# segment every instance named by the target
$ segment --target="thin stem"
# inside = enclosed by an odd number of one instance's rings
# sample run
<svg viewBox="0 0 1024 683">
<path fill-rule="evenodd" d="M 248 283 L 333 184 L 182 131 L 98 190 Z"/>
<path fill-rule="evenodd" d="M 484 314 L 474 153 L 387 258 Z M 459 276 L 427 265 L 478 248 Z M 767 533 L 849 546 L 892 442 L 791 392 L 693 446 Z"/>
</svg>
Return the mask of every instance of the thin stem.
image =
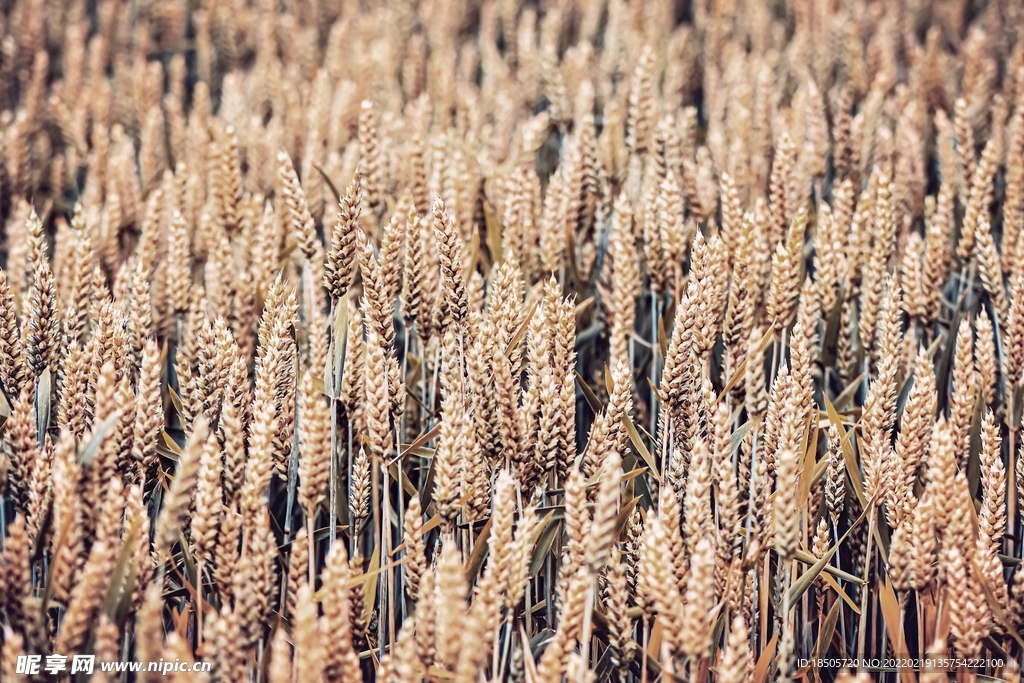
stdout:
<svg viewBox="0 0 1024 683">
<path fill-rule="evenodd" d="M 868 518 L 868 537 L 866 547 L 864 567 L 864 583 L 861 589 L 861 611 L 858 632 L 858 643 L 857 656 L 862 658 L 865 654 L 864 647 L 865 643 L 867 620 L 867 601 L 870 590 L 869 578 L 874 536 L 872 528 L 875 522 L 876 507 L 873 499 L 870 503 Z"/>
<path fill-rule="evenodd" d="M 583 619 L 583 626 L 581 636 L 581 658 L 583 665 L 580 669 L 578 683 L 585 683 L 586 679 L 586 673 L 589 668 L 589 651 L 590 639 L 589 635 L 593 613 L 593 605 L 595 597 L 595 591 L 596 577 L 591 577 L 588 583 L 585 600 Z"/>
<path fill-rule="evenodd" d="M 524 593 L 524 620 L 526 629 L 528 633 L 533 633 L 532 612 L 532 596 L 536 578 L 529 576 Z"/>
<path fill-rule="evenodd" d="M 431 387 L 429 404 L 431 413 L 433 412 L 433 407 L 435 404 L 437 393 L 437 389 L 440 361 L 440 348 L 441 344 L 437 343 L 435 346 L 434 360 L 433 377 Z"/>
<path fill-rule="evenodd" d="M 645 614 L 642 621 L 642 641 L 641 664 L 641 683 L 647 683 L 647 662 L 649 641 L 648 620 L 646 614 Z"/>
<path fill-rule="evenodd" d="M 964 297 L 963 301 L 957 302 L 962 306 L 966 301 L 966 297 L 973 289 L 973 284 L 975 273 L 975 268 L 973 260 L 972 260 L 968 275 L 967 287 L 964 293 Z"/>
<path fill-rule="evenodd" d="M 956 303 L 959 308 L 960 300 L 964 293 L 964 285 L 966 277 L 967 266 L 968 264 L 964 262 L 959 276 L 957 293 L 956 296 Z"/>
<path fill-rule="evenodd" d="M 340 341 L 335 333 L 337 331 L 334 322 L 336 314 L 336 306 L 332 301 L 331 316 L 332 325 L 331 344 L 331 366 L 333 373 L 331 404 L 331 439 L 329 489 L 329 508 L 328 512 L 329 526 L 329 547 L 333 547 L 337 536 L 337 497 L 338 475 L 338 417 L 340 402 L 338 398 L 342 381 L 344 368 L 344 354 L 339 354 L 337 346 Z M 346 330 L 345 347 L 349 343 Z M 341 363 L 334 362 L 339 358 L 343 359 Z"/>
<path fill-rule="evenodd" d="M 315 537 L 315 526 L 313 517 L 309 516 L 306 520 L 306 528 L 308 541 L 307 544 L 308 553 L 307 562 L 307 579 L 310 586 L 315 586 L 316 566 L 316 545 L 314 541 Z"/>
<path fill-rule="evenodd" d="M 386 528 L 387 523 L 381 514 L 381 495 L 383 487 L 387 485 L 387 476 L 385 471 L 383 486 L 380 480 L 380 470 L 384 469 L 383 458 L 374 453 L 372 457 L 374 461 L 371 478 L 374 536 L 375 549 L 379 551 L 379 562 L 382 567 L 389 559 L 385 545 L 387 532 Z M 383 658 L 386 646 L 385 632 L 386 610 L 388 582 L 386 571 L 380 571 L 378 577 L 377 582 L 380 605 L 378 611 L 378 633 L 379 657 Z M 384 489 L 384 506 L 387 506 L 387 495 Z"/>
<path fill-rule="evenodd" d="M 1007 554 L 1014 557 L 1015 549 L 1015 535 L 1017 499 L 1016 490 L 1016 444 L 1017 428 L 1014 415 L 1015 405 L 1015 388 L 1013 380 L 1007 379 L 1006 383 L 1007 407 L 1006 422 L 1008 426 L 1008 454 L 1007 477 L 1008 492 L 1007 501 L 1007 528 L 1010 532 L 1007 542 Z"/>
<path fill-rule="evenodd" d="M 656 433 L 657 419 L 657 399 L 655 390 L 652 386 L 656 386 L 659 380 L 658 373 L 658 352 L 659 348 L 658 343 L 658 296 L 655 290 L 652 289 L 650 294 L 651 298 L 651 377 L 652 385 L 650 396 L 650 432 L 653 437 Z"/>
<path fill-rule="evenodd" d="M 773 587 L 771 581 L 771 558 L 770 553 L 765 552 L 764 557 L 762 576 L 762 589 L 760 594 L 761 600 L 760 618 L 761 628 L 761 646 L 764 647 L 768 641 L 769 611 L 769 603 L 772 602 L 772 593 Z"/>
<path fill-rule="evenodd" d="M 203 575 L 205 560 L 203 557 L 198 557 L 196 568 L 196 593 L 197 597 L 196 606 L 196 645 L 197 651 L 201 651 L 203 642 L 203 617 L 202 613 L 203 599 L 202 593 L 203 583 Z"/>
<path fill-rule="evenodd" d="M 383 497 L 383 514 L 381 534 L 382 538 L 381 562 L 388 564 L 388 569 L 380 574 L 385 592 L 382 596 L 382 603 L 385 598 L 388 606 L 394 605 L 394 569 L 390 562 L 391 542 L 390 477 L 386 458 L 381 458 L 383 481 L 382 493 Z M 395 619 L 387 618 L 389 643 L 395 642 Z M 378 618 L 379 628 L 383 632 L 385 618 Z M 389 614 L 388 610 L 382 605 L 379 613 L 383 615 Z M 383 639 L 381 639 L 381 652 L 383 657 Z"/>
<path fill-rule="evenodd" d="M 427 366 L 426 358 L 427 350 L 427 340 L 423 339 L 419 343 L 420 351 L 420 379 L 421 383 L 420 388 L 423 409 L 425 413 L 422 421 L 426 431 L 432 427 L 431 422 L 433 407 L 432 399 L 428 399 Z"/>
<path fill-rule="evenodd" d="M 839 621 L 841 637 L 844 653 L 847 647 L 846 632 L 846 627 L 844 611 L 845 605 L 843 600 L 839 600 Z M 834 519 L 832 524 L 833 528 L 833 537 L 837 542 L 840 537 L 838 533 L 838 519 Z M 840 571 L 842 571 L 841 565 L 840 552 L 835 552 L 834 556 L 836 563 L 836 568 Z M 843 588 L 843 581 L 841 577 L 836 578 L 838 584 L 841 589 Z"/>
<path fill-rule="evenodd" d="M 491 663 L 492 676 L 498 677 L 500 669 L 503 663 L 503 657 L 501 651 L 501 634 L 504 628 L 506 621 L 503 617 L 494 633 L 492 647 L 492 665 Z"/>
<path fill-rule="evenodd" d="M 258 641 L 256 652 L 255 683 L 261 683 L 261 678 L 263 666 L 262 665 L 262 656 L 264 649 L 264 637 L 261 635 Z"/>
<path fill-rule="evenodd" d="M 381 565 L 390 565 L 390 515 L 389 474 L 387 466 L 389 448 L 382 453 L 373 453 L 374 460 L 379 458 L 379 465 L 374 465 L 372 487 L 374 503 L 374 523 L 376 538 L 376 547 L 380 549 L 379 556 Z M 379 656 L 383 659 L 386 644 L 394 641 L 393 620 L 386 618 L 387 611 L 392 603 L 389 599 L 391 568 L 379 573 L 380 606 L 378 612 L 378 632 Z M 383 375 L 384 383 L 384 396 L 390 396 L 386 371 Z M 389 625 L 388 633 L 389 639 L 385 640 L 385 620 Z M 378 476 L 382 477 L 381 485 L 378 490 Z M 387 437 L 391 439 L 390 429 Z"/>
<path fill-rule="evenodd" d="M 328 503 L 329 547 L 333 547 L 336 540 L 337 530 L 337 522 L 335 513 L 337 508 L 337 457 L 338 435 L 337 415 L 338 403 L 336 397 L 332 395 L 330 399 L 331 411 L 331 419 L 329 465 Z"/>
<path fill-rule="evenodd" d="M 403 345 L 403 354 L 401 372 L 401 382 L 407 382 L 408 360 L 410 348 L 409 330 L 407 327 L 405 330 Z M 400 444 L 406 441 L 406 426 L 405 411 L 403 410 L 400 422 L 397 426 L 398 440 Z"/>
<path fill-rule="evenodd" d="M 917 620 L 918 646 L 918 655 L 922 657 L 925 655 L 925 637 L 923 619 L 923 595 L 919 592 L 916 600 L 915 601 Z"/>
<path fill-rule="evenodd" d="M 131 639 L 130 635 L 131 631 L 130 626 L 126 625 L 121 629 L 123 634 L 121 649 L 121 661 L 128 661 L 130 643 Z M 122 678 L 123 683 L 127 681 L 127 671 Z"/>
<path fill-rule="evenodd" d="M 777 373 L 777 363 L 779 359 L 780 351 L 780 339 L 774 339 L 772 343 L 772 352 L 769 370 L 769 387 L 773 384 Z"/>
<path fill-rule="evenodd" d="M 865 397 L 868 391 L 868 386 L 870 373 L 869 360 L 869 356 L 867 351 L 865 348 L 864 352 L 863 367 L 863 375 L 862 386 Z"/>
<path fill-rule="evenodd" d="M 288 464 L 288 480 L 285 522 L 285 541 L 290 540 L 292 531 L 292 523 L 293 511 L 295 506 L 298 481 L 299 430 L 294 428 L 292 438 L 292 448 Z"/>
<path fill-rule="evenodd" d="M 352 476 L 353 466 L 353 434 L 352 415 L 350 410 L 346 418 L 347 435 L 347 469 L 348 497 L 351 510 L 353 477 Z M 358 548 L 358 522 L 354 516 L 349 512 L 349 533 L 351 541 L 351 552 L 354 556 Z"/>
<path fill-rule="evenodd" d="M 545 579 L 544 583 L 545 599 L 545 608 L 546 622 L 550 625 L 554 623 L 554 612 L 552 584 L 552 578 L 554 570 L 552 557 L 552 553 L 548 553 L 545 558 Z"/>
<path fill-rule="evenodd" d="M 397 511 L 398 517 L 398 533 L 404 543 L 404 510 L 405 506 L 403 498 L 403 464 L 401 458 L 401 444 L 396 440 L 395 447 L 396 478 L 398 497 Z M 403 619 L 408 608 L 406 595 L 401 602 L 403 609 L 402 615 Z M 397 610 L 400 606 L 396 601 L 395 607 Z M 405 590 L 398 594 L 405 596 Z M 400 570 L 395 576 L 401 576 Z"/>
<path fill-rule="evenodd" d="M 782 620 L 781 629 L 792 633 L 795 625 L 795 614 L 791 619 L 790 614 L 791 606 L 789 596 L 789 589 L 792 583 L 793 574 L 797 571 L 796 559 L 792 559 L 788 561 L 789 566 L 787 571 L 780 566 L 778 569 L 783 572 L 783 578 L 784 584 L 783 591 Z M 785 656 L 790 656 L 795 653 L 790 652 L 784 652 Z M 779 563 L 781 566 L 783 562 L 780 557 Z"/>
<path fill-rule="evenodd" d="M 899 678 L 899 672 L 901 668 L 898 663 L 901 657 L 904 644 L 903 640 L 904 636 L 904 625 L 906 609 L 907 594 L 904 590 L 899 597 L 900 614 L 899 612 L 899 631 L 896 648 L 893 654 L 897 661 L 897 681 Z"/>
</svg>

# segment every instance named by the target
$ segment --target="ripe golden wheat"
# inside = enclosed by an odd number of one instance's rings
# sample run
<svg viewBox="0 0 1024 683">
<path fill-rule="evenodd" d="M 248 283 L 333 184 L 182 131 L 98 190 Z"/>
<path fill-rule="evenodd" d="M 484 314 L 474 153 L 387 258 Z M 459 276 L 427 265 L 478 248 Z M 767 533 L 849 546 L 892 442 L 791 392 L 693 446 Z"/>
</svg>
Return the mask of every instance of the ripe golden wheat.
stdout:
<svg viewBox="0 0 1024 683">
<path fill-rule="evenodd" d="M 1019 450 L 1024 366 L 1024 15 L 1019 2 L 815 0 L 266 1 L 158 0 L 8 0 L 0 5 L 0 215 L 5 231 L 0 288 L 0 643 L 0 681 L 28 683 L 24 655 L 95 654 L 100 659 L 208 661 L 210 673 L 171 672 L 170 679 L 234 683 L 718 681 L 944 681 L 953 670 L 940 657 L 976 658 L 957 678 L 1019 682 L 1024 633 L 1024 451 Z M 884 657 L 936 659 L 885 671 Z M 859 658 L 859 671 L 838 670 L 837 660 Z M 98 670 L 93 681 L 126 680 Z"/>
</svg>

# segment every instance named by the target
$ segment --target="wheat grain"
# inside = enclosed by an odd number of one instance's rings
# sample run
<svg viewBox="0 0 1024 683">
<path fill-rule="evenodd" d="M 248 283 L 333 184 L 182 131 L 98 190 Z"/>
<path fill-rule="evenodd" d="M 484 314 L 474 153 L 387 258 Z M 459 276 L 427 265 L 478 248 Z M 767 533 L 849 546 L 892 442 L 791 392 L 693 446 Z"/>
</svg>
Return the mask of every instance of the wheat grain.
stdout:
<svg viewBox="0 0 1024 683">
<path fill-rule="evenodd" d="M 968 322 L 964 319 L 960 324 L 956 335 L 955 348 L 955 362 L 952 375 L 953 383 L 953 390 L 949 400 L 950 412 L 950 423 L 953 441 L 959 463 L 965 463 L 969 446 L 968 437 L 969 422 L 975 399 L 976 376 L 973 359 L 973 336 Z"/>
<path fill-rule="evenodd" d="M 810 657 L 961 654 L 1009 662 L 970 673 L 1015 681 L 1021 595 L 1019 528 L 1024 489 L 1019 423 L 1024 344 L 1020 303 L 1024 166 L 1024 75 L 1014 3 L 879 9 L 859 0 L 836 6 L 697 5 L 681 14 L 664 2 L 523 6 L 504 1 L 440 12 L 435 3 L 202 7 L 12 1 L 0 23 L 1 184 L 0 381 L 10 407 L 0 455 L 0 584 L 4 679 L 19 680 L 17 656 L 88 651 L 102 657 L 213 663 L 212 681 L 423 680 L 793 680 Z M 830 559 L 811 596 L 791 601 L 806 551 Z M 877 579 L 890 580 L 902 609 L 896 622 Z M 945 671 L 924 670 L 921 681 L 937 683 Z"/>
<path fill-rule="evenodd" d="M 174 543 L 183 523 L 187 518 L 194 488 L 203 468 L 201 464 L 202 455 L 209 437 L 208 423 L 200 421 L 195 426 L 186 447 L 182 453 L 174 482 L 168 494 L 161 514 L 157 521 L 156 540 L 158 545 L 167 548 Z"/>
</svg>

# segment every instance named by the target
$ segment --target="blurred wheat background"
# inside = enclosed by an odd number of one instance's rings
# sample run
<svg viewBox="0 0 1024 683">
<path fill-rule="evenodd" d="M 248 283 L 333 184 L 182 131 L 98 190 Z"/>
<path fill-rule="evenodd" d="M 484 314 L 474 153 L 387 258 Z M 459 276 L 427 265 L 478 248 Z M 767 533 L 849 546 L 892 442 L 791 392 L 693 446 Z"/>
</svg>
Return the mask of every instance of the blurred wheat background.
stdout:
<svg viewBox="0 0 1024 683">
<path fill-rule="evenodd" d="M 0 458 L 0 680 L 25 683 L 19 655 L 94 654 L 100 659 L 212 661 L 212 672 L 136 678 L 229 683 L 721 681 L 1019 681 L 1024 628 L 1021 423 L 1024 350 L 1024 8 L 1014 0 L 650 0 L 388 0 L 0 0 L 0 262 L 0 378 L 4 444 Z M 813 658 L 916 656 L 980 657 L 976 667 L 840 671 Z M 129 680 L 98 671 L 91 681 Z"/>
</svg>

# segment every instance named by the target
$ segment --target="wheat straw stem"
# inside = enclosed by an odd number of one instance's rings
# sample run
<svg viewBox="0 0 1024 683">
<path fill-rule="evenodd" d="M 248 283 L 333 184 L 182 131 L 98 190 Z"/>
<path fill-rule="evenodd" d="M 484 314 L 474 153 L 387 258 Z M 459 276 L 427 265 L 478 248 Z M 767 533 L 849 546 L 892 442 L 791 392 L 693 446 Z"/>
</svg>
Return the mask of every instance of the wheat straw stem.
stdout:
<svg viewBox="0 0 1024 683">
<path fill-rule="evenodd" d="M 338 453 L 338 411 L 340 387 L 342 380 L 344 361 L 337 363 L 339 356 L 343 359 L 343 354 L 337 353 L 337 346 L 339 342 L 337 338 L 335 320 L 337 313 L 337 303 L 332 299 L 330 308 L 331 340 L 329 351 L 330 357 L 329 365 L 333 373 L 331 385 L 332 389 L 330 400 L 330 439 L 328 489 L 329 549 L 334 546 L 337 535 L 337 522 L 336 511 L 337 507 Z"/>
<path fill-rule="evenodd" d="M 660 378 L 658 367 L 658 293 L 653 287 L 650 292 L 651 308 L 651 380 L 653 385 L 656 386 Z M 650 393 L 650 434 L 655 436 L 657 427 L 657 395 L 652 385 Z"/>
<path fill-rule="evenodd" d="M 376 464 L 377 454 L 371 450 L 369 455 L 370 477 L 372 534 L 369 535 L 372 540 L 374 549 L 381 549 L 383 545 L 382 539 L 383 527 L 380 510 L 380 475 Z M 377 635 L 380 646 L 379 658 L 384 656 L 384 640 L 383 636 L 384 620 L 379 618 Z M 382 588 L 383 576 L 377 576 L 378 591 Z"/>
<path fill-rule="evenodd" d="M 380 461 L 383 477 L 383 503 L 384 509 L 382 522 L 384 526 L 382 530 L 382 540 L 383 546 L 380 557 L 388 559 L 391 555 L 392 539 L 390 480 L 390 476 L 388 464 L 388 452 L 383 452 Z M 394 569 L 389 561 L 389 567 L 386 572 L 382 573 L 383 588 L 386 589 L 387 603 L 380 606 L 380 613 L 385 614 L 395 603 Z M 387 643 L 396 643 L 395 624 L 395 618 L 387 618 L 387 624 L 389 637 Z M 400 444 L 395 444 L 396 461 L 399 471 L 401 467 L 399 455 Z M 386 371 L 383 375 L 386 396 L 388 379 Z M 379 618 L 380 627 L 382 632 L 385 619 Z M 399 510 L 403 507 L 399 501 Z M 399 478 L 399 492 L 401 483 Z M 382 651 L 384 644 L 382 637 Z M 393 424 L 393 415 L 391 420 Z"/>
<path fill-rule="evenodd" d="M 1007 516 L 1008 528 L 1011 532 L 1007 541 L 1007 551 L 1010 556 L 1014 556 L 1015 550 L 1015 536 L 1014 532 L 1016 516 L 1016 495 L 1014 495 L 1016 488 L 1016 458 L 1015 445 L 1018 428 L 1014 416 L 1015 400 L 1017 389 L 1015 381 L 1011 378 L 1005 377 L 1005 391 L 1007 406 L 1005 421 L 1008 427 L 1008 439 L 1007 490 L 1009 494 L 1007 501 Z"/>
<path fill-rule="evenodd" d="M 590 632 L 594 606 L 597 579 L 597 575 L 590 575 L 585 597 L 582 632 L 580 637 L 581 641 L 581 659 L 584 664 L 589 663 Z M 580 669 L 577 683 L 586 683 L 587 666 L 581 666 Z"/>
<path fill-rule="evenodd" d="M 287 489 L 286 512 L 284 532 L 286 544 L 291 540 L 293 517 L 292 513 L 297 499 L 299 462 L 299 429 L 293 428 L 291 434 L 291 447 L 287 467 Z M 295 414 L 294 404 L 297 398 L 297 376 L 291 380 L 293 384 L 293 390 L 285 400 L 289 401 L 293 404 L 291 408 L 293 419 Z M 294 372 L 298 373 L 298 363 L 294 362 Z"/>
<path fill-rule="evenodd" d="M 441 349 L 442 345 L 438 339 L 438 343 L 435 344 L 434 353 L 433 373 L 432 378 L 429 396 L 429 410 L 430 418 L 428 421 L 428 427 L 433 427 L 433 417 L 434 407 L 438 393 L 437 391 L 441 361 Z"/>
<path fill-rule="evenodd" d="M 349 483 L 349 497 L 351 501 L 352 485 L 354 481 L 353 464 L 353 433 L 352 416 L 350 411 L 346 420 L 347 434 L 347 480 Z M 358 541 L 359 533 L 359 521 L 350 515 L 350 552 L 354 555 L 357 553 L 359 545 Z"/>
<path fill-rule="evenodd" d="M 845 605 L 845 601 L 840 600 L 839 611 L 839 621 L 841 640 L 845 647 L 846 640 Z M 832 520 L 832 537 L 837 542 L 840 537 L 838 533 L 838 518 Z M 835 560 L 837 570 L 842 571 L 841 559 L 840 557 L 841 553 L 837 551 L 833 556 Z M 837 577 L 836 582 L 842 589 L 844 585 L 842 578 Z M 845 478 L 845 470 L 843 475 Z"/>
<path fill-rule="evenodd" d="M 641 672 L 640 679 L 641 683 L 647 683 L 647 666 L 649 639 L 648 619 L 646 611 L 642 618 L 642 625 L 641 630 L 642 634 L 641 659 Z"/>
<path fill-rule="evenodd" d="M 869 503 L 869 511 L 866 521 L 868 525 L 867 540 L 864 563 L 864 583 L 861 589 L 861 611 L 858 630 L 858 641 L 857 656 L 864 656 L 865 652 L 864 648 L 867 624 L 867 602 L 870 584 L 870 567 L 872 556 L 874 535 L 871 530 L 875 523 L 876 503 L 873 498 Z"/>
<path fill-rule="evenodd" d="M 401 377 L 403 382 L 407 382 L 408 360 L 410 348 L 410 331 L 408 327 L 403 325 L 404 330 L 403 339 L 403 352 L 401 370 Z M 407 414 L 403 412 L 396 430 L 398 437 L 397 442 L 400 444 L 407 441 Z M 401 478 L 402 468 L 399 464 L 399 490 L 401 490 Z M 405 513 L 400 505 L 399 510 L 400 517 Z M 402 526 L 400 521 L 400 528 Z"/>
</svg>

